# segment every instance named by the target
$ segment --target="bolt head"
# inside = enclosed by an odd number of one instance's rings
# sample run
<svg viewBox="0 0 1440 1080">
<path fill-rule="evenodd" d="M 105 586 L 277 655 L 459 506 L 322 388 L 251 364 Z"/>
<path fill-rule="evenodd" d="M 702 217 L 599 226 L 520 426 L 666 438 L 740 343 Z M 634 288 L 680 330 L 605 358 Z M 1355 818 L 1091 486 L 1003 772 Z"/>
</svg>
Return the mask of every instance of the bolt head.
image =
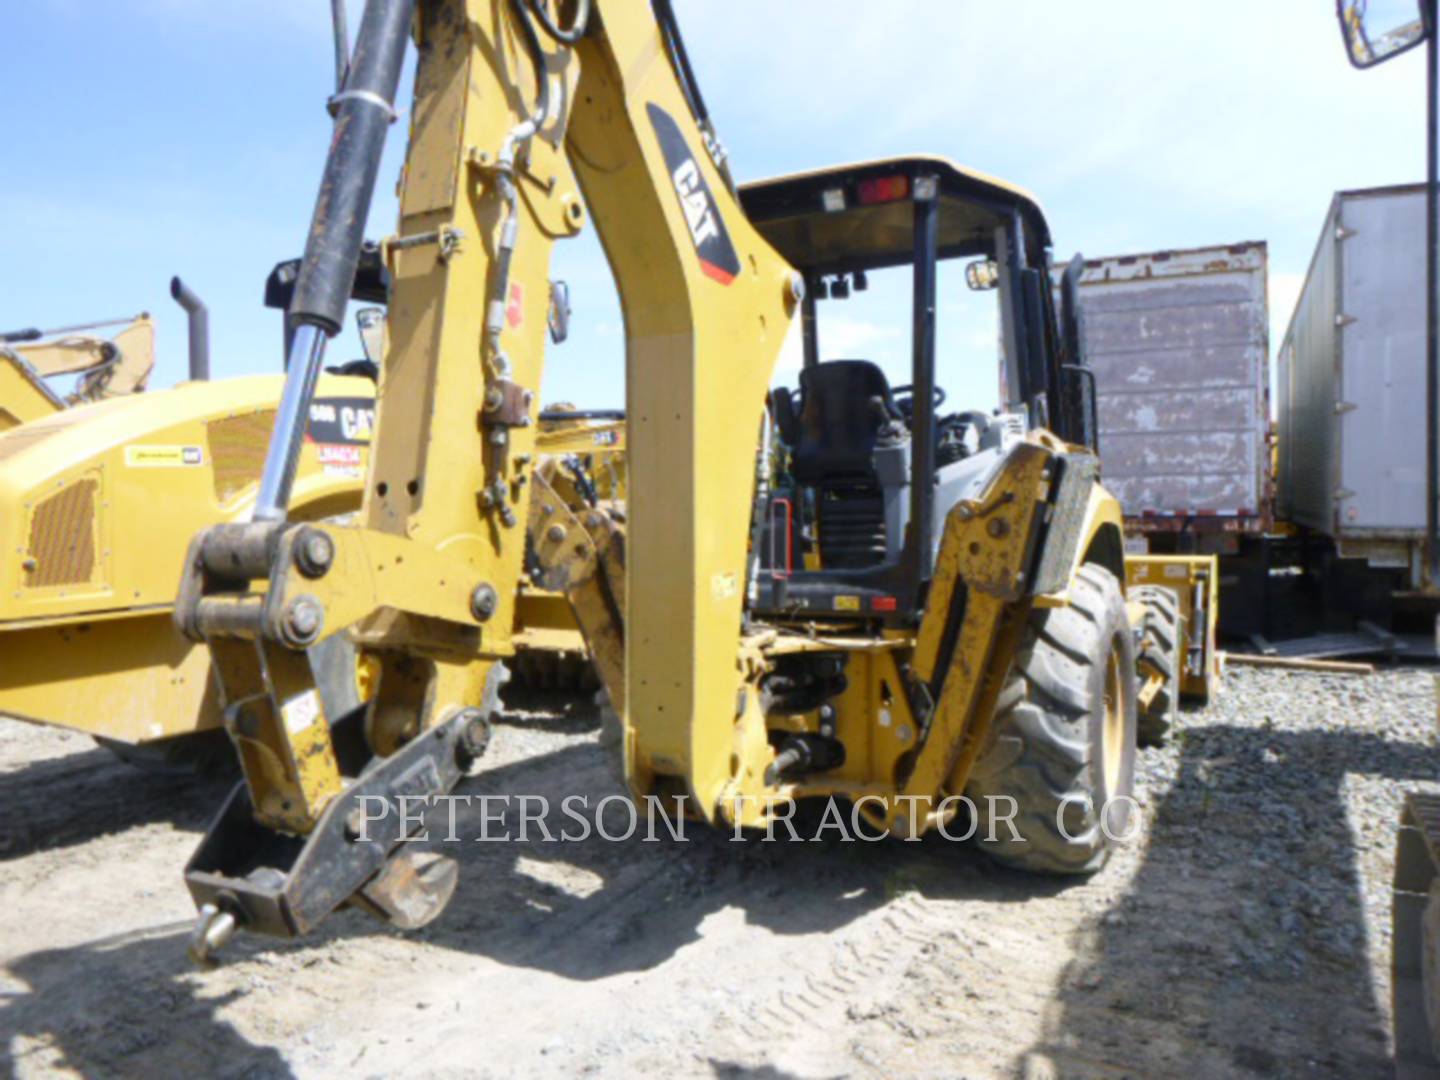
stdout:
<svg viewBox="0 0 1440 1080">
<path fill-rule="evenodd" d="M 471 611 L 474 618 L 480 622 L 488 621 L 494 614 L 498 606 L 498 595 L 494 587 L 487 583 L 483 582 L 473 590 L 471 597 Z"/>
<path fill-rule="evenodd" d="M 312 598 L 302 596 L 293 601 L 287 609 L 285 619 L 285 629 L 291 644 L 302 646 L 310 644 L 318 637 L 324 621 L 324 612 L 319 602 Z"/>
<path fill-rule="evenodd" d="M 479 709 L 470 708 L 463 711 L 460 718 L 460 731 L 457 749 L 462 758 L 473 761 L 483 756 L 490 742 L 492 731 L 488 717 Z"/>
<path fill-rule="evenodd" d="M 333 563 L 335 552 L 334 540 L 323 530 L 311 527 L 304 530 L 294 549 L 294 556 L 297 567 L 305 577 L 319 578 L 327 572 Z"/>
<path fill-rule="evenodd" d="M 547 539 L 556 543 L 562 542 L 565 538 L 566 534 L 565 528 L 559 524 L 555 524 L 550 526 L 546 533 Z"/>
</svg>

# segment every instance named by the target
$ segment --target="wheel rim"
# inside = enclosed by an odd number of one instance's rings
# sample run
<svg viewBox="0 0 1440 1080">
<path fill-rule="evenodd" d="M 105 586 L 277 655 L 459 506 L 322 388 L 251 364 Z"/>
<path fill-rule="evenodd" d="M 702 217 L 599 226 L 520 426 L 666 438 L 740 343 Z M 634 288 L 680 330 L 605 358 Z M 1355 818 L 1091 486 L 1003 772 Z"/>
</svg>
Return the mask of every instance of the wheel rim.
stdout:
<svg viewBox="0 0 1440 1080">
<path fill-rule="evenodd" d="M 1104 713 L 1102 734 L 1105 790 L 1108 797 L 1118 789 L 1124 756 L 1125 717 L 1124 713 L 1120 664 L 1120 651 L 1112 646 L 1106 661 L 1103 695 L 1104 701 Z"/>
</svg>

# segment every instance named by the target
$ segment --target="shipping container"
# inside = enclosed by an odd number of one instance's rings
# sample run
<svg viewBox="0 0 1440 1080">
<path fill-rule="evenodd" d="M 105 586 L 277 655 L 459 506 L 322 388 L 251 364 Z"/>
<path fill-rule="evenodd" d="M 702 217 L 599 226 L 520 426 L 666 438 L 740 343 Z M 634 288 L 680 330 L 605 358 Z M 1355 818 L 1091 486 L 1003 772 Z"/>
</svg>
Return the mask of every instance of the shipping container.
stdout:
<svg viewBox="0 0 1440 1080">
<path fill-rule="evenodd" d="M 1277 507 L 1280 517 L 1333 539 L 1341 557 L 1363 558 L 1372 566 L 1404 569 L 1412 584 L 1417 582 L 1425 522 L 1425 190 L 1422 184 L 1338 192 L 1331 202 L 1293 318 L 1277 356 L 1279 455 Z"/>
<path fill-rule="evenodd" d="M 1080 280 L 1081 333 L 1086 360 L 1094 372 L 1098 397 L 1099 444 L 1105 484 L 1123 503 L 1128 533 L 1194 533 L 1213 539 L 1215 534 L 1262 533 L 1269 529 L 1271 512 L 1267 282 L 1267 247 L 1263 241 L 1088 259 Z M 1198 549 L 1223 550 L 1201 542 Z"/>
</svg>

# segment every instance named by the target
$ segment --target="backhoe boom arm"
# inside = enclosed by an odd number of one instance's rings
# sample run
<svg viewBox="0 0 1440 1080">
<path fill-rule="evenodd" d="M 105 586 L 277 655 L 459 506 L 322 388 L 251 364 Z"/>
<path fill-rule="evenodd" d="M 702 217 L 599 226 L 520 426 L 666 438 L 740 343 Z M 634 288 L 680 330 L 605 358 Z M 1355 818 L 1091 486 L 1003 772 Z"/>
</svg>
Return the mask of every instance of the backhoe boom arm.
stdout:
<svg viewBox="0 0 1440 1080">
<path fill-rule="evenodd" d="M 215 527 L 194 540 L 176 617 L 181 628 L 210 644 L 248 787 L 197 852 L 186 877 L 204 913 L 195 952 L 205 956 L 238 924 L 272 933 L 299 934 L 345 899 L 396 920 L 411 883 L 420 899 L 408 918 L 437 914 L 449 891 L 405 862 L 398 833 L 375 847 L 348 839 L 344 807 L 361 784 L 388 797 L 443 794 L 482 746 L 524 564 L 552 242 L 578 232 L 590 208 L 616 278 L 625 315 L 631 560 L 646 569 L 624 587 L 623 631 L 632 657 L 621 702 L 647 718 L 643 768 L 681 780 L 702 815 L 718 813 L 737 774 L 764 769 L 772 757 L 759 700 L 738 657 L 754 452 L 735 432 L 758 432 L 774 363 L 802 294 L 799 277 L 751 228 L 711 155 L 674 60 L 678 34 L 634 0 L 596 0 L 583 27 L 556 34 L 570 10 L 538 18 L 537 0 L 419 0 L 412 27 L 419 54 L 397 234 L 382 245 L 393 280 L 370 473 L 359 527 L 286 524 L 284 514 L 295 428 L 336 314 L 323 300 L 335 290 L 298 288 L 292 316 L 301 322 L 254 524 Z M 360 229 L 329 229 L 337 198 L 362 217 L 373 175 L 377 86 L 343 98 L 303 271 L 322 264 L 346 296 Z M 346 632 L 379 672 L 363 717 L 328 717 L 298 648 Z M 346 90 L 374 58 L 413 0 L 369 0 Z M 342 154 L 358 138 L 371 151 Z"/>
</svg>

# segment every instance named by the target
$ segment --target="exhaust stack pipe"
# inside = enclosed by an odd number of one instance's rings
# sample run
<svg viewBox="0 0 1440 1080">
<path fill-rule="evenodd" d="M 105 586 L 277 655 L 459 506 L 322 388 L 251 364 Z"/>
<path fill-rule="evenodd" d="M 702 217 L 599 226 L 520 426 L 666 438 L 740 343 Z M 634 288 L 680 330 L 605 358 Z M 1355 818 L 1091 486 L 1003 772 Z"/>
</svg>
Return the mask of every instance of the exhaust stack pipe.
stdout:
<svg viewBox="0 0 1440 1080">
<path fill-rule="evenodd" d="M 198 295 L 177 276 L 172 278 L 170 290 L 172 297 L 187 313 L 188 323 L 189 377 L 191 381 L 206 381 L 210 378 L 208 309 Z"/>
</svg>

